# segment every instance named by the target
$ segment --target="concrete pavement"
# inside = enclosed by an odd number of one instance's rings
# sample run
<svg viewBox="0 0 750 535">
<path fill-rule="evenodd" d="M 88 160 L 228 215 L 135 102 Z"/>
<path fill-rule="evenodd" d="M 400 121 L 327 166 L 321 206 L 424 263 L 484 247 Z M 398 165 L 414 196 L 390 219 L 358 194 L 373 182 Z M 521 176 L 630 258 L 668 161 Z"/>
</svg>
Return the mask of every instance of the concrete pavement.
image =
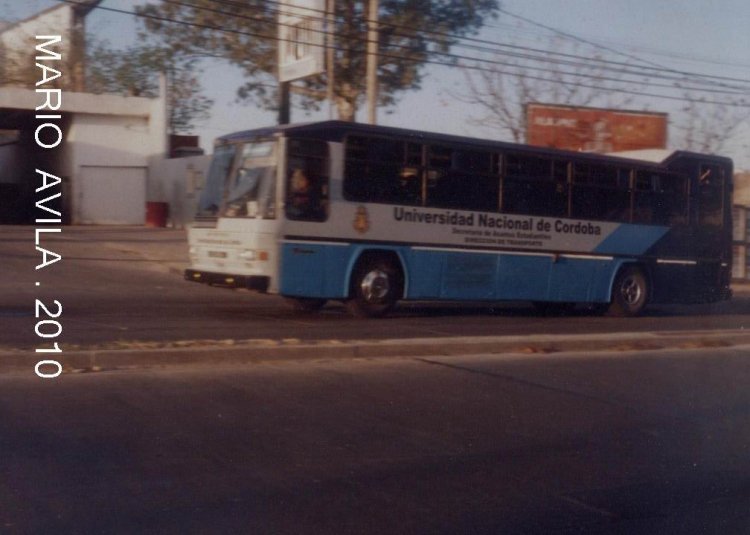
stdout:
<svg viewBox="0 0 750 535">
<path fill-rule="evenodd" d="M 483 355 L 265 363 L 249 366 L 199 366 L 66 375 L 53 382 L 32 377 L 0 374 L 0 452 L 0 532 L 4 535 L 35 533 L 99 533 L 450 534 L 602 534 L 744 534 L 750 532 L 749 458 L 746 451 L 750 442 L 750 360 L 738 349 L 699 350 L 516 356 Z"/>
</svg>

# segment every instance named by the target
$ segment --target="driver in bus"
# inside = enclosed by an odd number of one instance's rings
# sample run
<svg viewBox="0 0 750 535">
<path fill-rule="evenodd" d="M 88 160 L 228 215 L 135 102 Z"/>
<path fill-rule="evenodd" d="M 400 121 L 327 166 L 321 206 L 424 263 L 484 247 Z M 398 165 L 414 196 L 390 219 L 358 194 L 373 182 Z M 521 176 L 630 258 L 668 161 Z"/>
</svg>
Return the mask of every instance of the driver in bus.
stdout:
<svg viewBox="0 0 750 535">
<path fill-rule="evenodd" d="M 290 181 L 290 192 L 289 205 L 288 209 L 293 216 L 302 217 L 310 216 L 317 208 L 314 197 L 314 192 L 310 178 L 299 168 L 295 168 L 292 173 Z"/>
</svg>

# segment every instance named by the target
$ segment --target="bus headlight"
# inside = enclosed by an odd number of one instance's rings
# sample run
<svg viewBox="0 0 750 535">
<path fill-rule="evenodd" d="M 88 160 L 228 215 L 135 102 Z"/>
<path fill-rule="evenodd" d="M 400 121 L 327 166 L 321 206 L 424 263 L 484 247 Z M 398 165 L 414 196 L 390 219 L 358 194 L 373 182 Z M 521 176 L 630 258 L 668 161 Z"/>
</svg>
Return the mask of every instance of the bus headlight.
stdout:
<svg viewBox="0 0 750 535">
<path fill-rule="evenodd" d="M 238 255 L 239 258 L 246 261 L 254 261 L 258 260 L 263 261 L 267 261 L 269 258 L 268 252 L 262 250 L 258 251 L 252 250 L 245 250 Z"/>
</svg>

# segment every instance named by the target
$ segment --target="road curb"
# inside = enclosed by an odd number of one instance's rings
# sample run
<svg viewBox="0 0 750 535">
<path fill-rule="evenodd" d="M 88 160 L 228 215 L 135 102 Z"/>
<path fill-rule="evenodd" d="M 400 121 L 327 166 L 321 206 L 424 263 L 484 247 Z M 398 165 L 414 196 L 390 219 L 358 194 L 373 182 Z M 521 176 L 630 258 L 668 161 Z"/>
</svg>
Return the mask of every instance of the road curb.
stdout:
<svg viewBox="0 0 750 535">
<path fill-rule="evenodd" d="M 110 370 L 115 369 L 191 365 L 220 365 L 299 360 L 437 356 L 445 356 L 476 353 L 533 355 L 575 351 L 632 351 L 682 348 L 689 349 L 750 345 L 750 332 L 742 330 L 665 332 L 574 335 L 558 335 L 428 338 L 376 340 L 335 340 L 305 341 L 290 339 L 282 340 L 208 341 L 180 342 L 181 346 L 107 349 L 74 349 L 66 351 L 56 357 L 67 372 Z M 30 370 L 42 358 L 32 351 L 6 350 L 0 352 L 0 372 Z"/>
</svg>

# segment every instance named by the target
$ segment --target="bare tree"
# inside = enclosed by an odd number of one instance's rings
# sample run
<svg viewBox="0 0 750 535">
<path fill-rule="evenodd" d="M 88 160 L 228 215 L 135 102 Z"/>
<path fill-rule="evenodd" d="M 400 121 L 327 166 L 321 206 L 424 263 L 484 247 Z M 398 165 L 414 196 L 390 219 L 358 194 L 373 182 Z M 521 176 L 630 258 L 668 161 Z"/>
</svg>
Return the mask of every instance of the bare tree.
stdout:
<svg viewBox="0 0 750 535">
<path fill-rule="evenodd" d="M 684 96 L 686 103 L 672 125 L 677 134 L 676 145 L 683 149 L 697 152 L 713 154 L 722 153 L 739 128 L 750 121 L 750 106 L 740 98 L 729 99 L 724 103 L 697 97 L 687 91 Z"/>
<path fill-rule="evenodd" d="M 529 49 L 521 54 L 517 51 L 498 52 L 487 60 L 470 64 L 463 63 L 466 86 L 462 92 L 451 91 L 452 97 L 483 110 L 479 114 L 468 118 L 470 123 L 499 132 L 501 136 L 522 143 L 526 137 L 525 106 L 529 103 L 539 102 L 575 106 L 626 107 L 633 101 L 633 95 L 615 93 L 611 89 L 626 78 L 628 72 L 626 64 L 619 70 L 608 69 L 603 56 L 597 52 L 590 54 L 581 51 L 578 45 L 569 43 L 561 37 L 552 37 L 543 49 Z M 637 89 L 643 80 L 631 76 L 627 78 L 630 89 Z M 543 50 L 556 51 L 545 54 Z"/>
<path fill-rule="evenodd" d="M 689 76 L 676 70 L 654 68 L 657 64 L 631 58 L 620 63 L 602 55 L 601 49 L 590 48 L 596 52 L 590 55 L 578 45 L 559 37 L 554 37 L 541 48 L 518 49 L 496 54 L 488 61 L 464 64 L 465 88 L 460 93 L 452 92 L 453 97 L 482 111 L 468 119 L 472 124 L 491 129 L 516 142 L 524 142 L 526 138 L 525 104 L 536 102 L 573 106 L 628 107 L 648 109 L 650 103 L 661 95 L 668 99 L 663 101 L 671 113 L 670 124 L 674 134 L 671 145 L 687 150 L 706 153 L 721 153 L 741 126 L 750 123 L 750 105 L 746 84 L 723 82 L 709 77 Z M 681 100 L 681 107 L 677 108 L 667 103 Z M 589 60 L 581 61 L 582 56 L 588 56 Z"/>
</svg>

